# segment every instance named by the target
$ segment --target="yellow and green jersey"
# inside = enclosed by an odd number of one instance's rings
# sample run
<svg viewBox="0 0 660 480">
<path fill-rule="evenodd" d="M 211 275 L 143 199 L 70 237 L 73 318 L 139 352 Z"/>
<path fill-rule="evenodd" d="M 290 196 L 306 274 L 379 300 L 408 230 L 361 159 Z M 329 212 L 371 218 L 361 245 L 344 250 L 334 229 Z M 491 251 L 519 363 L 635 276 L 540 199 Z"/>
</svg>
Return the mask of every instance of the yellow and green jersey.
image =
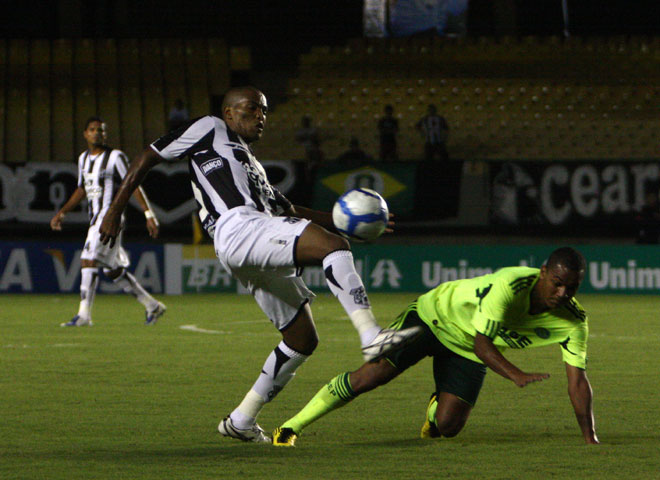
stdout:
<svg viewBox="0 0 660 480">
<path fill-rule="evenodd" d="M 586 357 L 588 330 L 587 315 L 574 297 L 566 305 L 535 315 L 529 315 L 530 294 L 539 277 L 540 269 L 525 267 L 508 267 L 487 275 L 444 283 L 418 298 L 418 314 L 429 326 L 441 343 L 457 354 L 483 364 L 474 352 L 474 340 L 477 332 L 489 337 L 500 352 L 507 348 L 526 348 L 557 344 L 561 345 L 563 361 L 571 365 L 582 369 L 586 368 Z"/>
</svg>

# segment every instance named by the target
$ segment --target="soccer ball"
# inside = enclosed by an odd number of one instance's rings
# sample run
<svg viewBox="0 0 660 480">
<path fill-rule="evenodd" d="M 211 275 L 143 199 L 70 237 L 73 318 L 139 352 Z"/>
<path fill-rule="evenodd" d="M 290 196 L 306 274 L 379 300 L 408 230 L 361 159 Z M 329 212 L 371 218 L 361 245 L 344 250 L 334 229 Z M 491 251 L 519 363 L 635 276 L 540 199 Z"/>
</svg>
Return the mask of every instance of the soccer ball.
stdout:
<svg viewBox="0 0 660 480">
<path fill-rule="evenodd" d="M 357 188 L 346 192 L 337 199 L 332 211 L 332 217 L 335 227 L 344 237 L 354 240 L 366 242 L 373 241 L 383 233 L 387 225 L 389 218 L 388 206 L 385 201 L 376 191 L 365 188 Z"/>
</svg>

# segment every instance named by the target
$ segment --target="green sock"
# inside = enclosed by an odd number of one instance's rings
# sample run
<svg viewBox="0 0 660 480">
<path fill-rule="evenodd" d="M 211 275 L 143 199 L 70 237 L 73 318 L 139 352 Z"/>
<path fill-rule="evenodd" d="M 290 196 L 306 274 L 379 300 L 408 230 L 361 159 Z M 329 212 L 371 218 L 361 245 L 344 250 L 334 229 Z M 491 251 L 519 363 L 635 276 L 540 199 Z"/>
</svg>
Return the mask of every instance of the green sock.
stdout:
<svg viewBox="0 0 660 480">
<path fill-rule="evenodd" d="M 428 417 L 427 415 L 428 420 L 431 424 L 436 425 L 436 413 L 438 405 L 437 400 L 438 399 L 434 399 L 434 400 L 428 408 L 427 413 Z"/>
<path fill-rule="evenodd" d="M 349 373 L 342 373 L 333 379 L 318 391 L 316 395 L 307 403 L 307 405 L 294 416 L 283 424 L 281 428 L 291 428 L 299 435 L 305 427 L 330 412 L 347 404 L 348 402 L 357 397 L 350 384 L 349 377 Z"/>
</svg>

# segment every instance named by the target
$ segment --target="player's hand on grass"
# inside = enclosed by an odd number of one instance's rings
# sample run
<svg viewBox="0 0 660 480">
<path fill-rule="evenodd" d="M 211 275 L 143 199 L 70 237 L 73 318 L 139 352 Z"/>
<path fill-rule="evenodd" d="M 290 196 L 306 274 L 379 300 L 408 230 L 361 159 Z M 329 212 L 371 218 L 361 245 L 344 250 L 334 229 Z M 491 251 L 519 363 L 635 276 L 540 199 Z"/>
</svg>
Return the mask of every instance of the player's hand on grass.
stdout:
<svg viewBox="0 0 660 480">
<path fill-rule="evenodd" d="M 531 383 L 538 382 L 542 381 L 550 377 L 550 374 L 546 373 L 529 373 L 521 372 L 521 374 L 517 375 L 512 379 L 517 386 L 522 388 Z"/>
<path fill-rule="evenodd" d="M 65 215 L 64 213 L 59 212 L 51 219 L 50 224 L 51 229 L 55 231 L 61 231 L 62 229 L 61 223 Z"/>
<path fill-rule="evenodd" d="M 100 239 L 103 244 L 108 244 L 110 241 L 110 247 L 114 247 L 115 240 L 119 233 L 121 225 L 121 213 L 117 213 L 111 207 L 107 212 L 103 220 L 99 229 Z"/>
</svg>

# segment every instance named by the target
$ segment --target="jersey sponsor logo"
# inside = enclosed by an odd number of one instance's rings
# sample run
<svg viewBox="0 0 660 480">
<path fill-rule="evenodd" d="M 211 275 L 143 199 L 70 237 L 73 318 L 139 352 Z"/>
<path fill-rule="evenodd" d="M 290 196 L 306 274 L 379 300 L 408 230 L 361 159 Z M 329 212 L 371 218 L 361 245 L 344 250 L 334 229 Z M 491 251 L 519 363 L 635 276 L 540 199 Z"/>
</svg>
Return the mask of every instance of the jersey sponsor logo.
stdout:
<svg viewBox="0 0 660 480">
<path fill-rule="evenodd" d="M 534 329 L 535 334 L 540 338 L 543 339 L 548 339 L 550 336 L 550 331 L 545 328 L 541 327 L 538 327 Z"/>
<path fill-rule="evenodd" d="M 526 335 L 522 335 L 515 331 L 507 329 L 506 327 L 500 327 L 497 334 L 501 338 L 505 341 L 509 347 L 514 348 L 524 348 L 532 344 L 532 340 L 528 337 Z"/>
<path fill-rule="evenodd" d="M 200 169 L 205 176 L 206 176 L 211 172 L 217 169 L 222 168 L 224 164 L 222 159 L 223 158 L 219 157 L 206 161 L 200 165 Z"/>
<path fill-rule="evenodd" d="M 283 217 L 283 222 L 285 223 L 294 224 L 298 223 L 301 219 L 296 217 Z"/>
</svg>

